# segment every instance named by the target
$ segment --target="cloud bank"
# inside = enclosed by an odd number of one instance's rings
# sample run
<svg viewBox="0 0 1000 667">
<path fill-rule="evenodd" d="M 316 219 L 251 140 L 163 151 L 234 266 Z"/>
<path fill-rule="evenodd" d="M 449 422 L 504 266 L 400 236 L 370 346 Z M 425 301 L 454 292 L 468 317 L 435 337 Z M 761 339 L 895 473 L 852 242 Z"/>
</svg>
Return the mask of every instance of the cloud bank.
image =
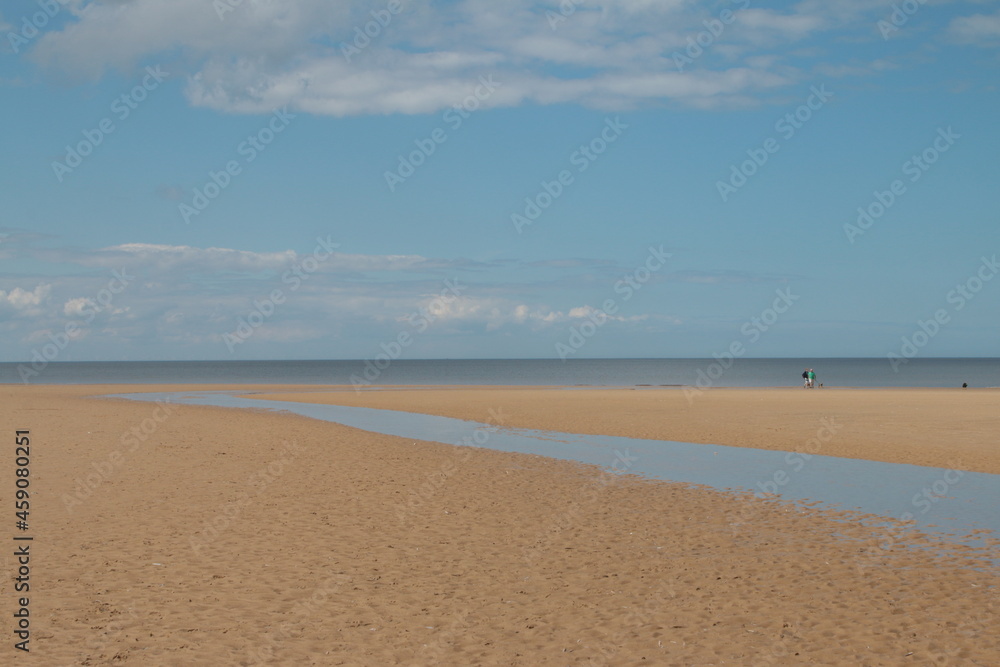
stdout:
<svg viewBox="0 0 1000 667">
<path fill-rule="evenodd" d="M 221 357 L 258 353 L 274 357 L 270 343 L 315 343 L 333 358 L 365 355 L 364 341 L 390 338 L 404 330 L 432 331 L 438 337 L 480 333 L 529 332 L 533 335 L 558 336 L 566 327 L 595 317 L 597 310 L 570 288 L 539 290 L 540 284 L 578 286 L 582 276 L 611 283 L 628 269 L 600 260 L 574 258 L 539 267 L 503 259 L 492 262 L 430 258 L 417 255 L 372 255 L 341 252 L 330 239 L 319 238 L 313 252 L 259 252 L 229 248 L 130 243 L 92 250 L 35 247 L 32 241 L 18 242 L 18 253 L 60 268 L 56 275 L 23 276 L 7 281 L 0 293 L 0 328 L 5 332 L 7 360 L 23 360 L 53 341 L 71 342 L 62 360 L 85 358 L 148 356 L 164 346 L 185 350 L 187 355 Z M 649 313 L 631 312 L 608 317 L 609 326 L 636 326 L 651 318 Z M 539 292 L 561 301 L 555 306 L 540 300 Z M 240 331 L 249 334 L 233 344 Z"/>
<path fill-rule="evenodd" d="M 668 103 L 699 107 L 747 104 L 799 82 L 807 76 L 789 53 L 843 29 L 870 25 L 885 3 L 867 0 L 833 3 L 802 1 L 784 10 L 757 8 L 748 0 L 736 0 L 711 7 L 683 0 L 606 0 L 599 2 L 551 2 L 468 0 L 453 2 L 332 2 L 318 0 L 126 0 L 91 3 L 60 30 L 51 30 L 38 39 L 31 56 L 43 66 L 94 80 L 110 69 L 129 71 L 142 62 L 157 62 L 187 79 L 186 94 L 192 104 L 228 112 L 261 113 L 285 106 L 296 111 L 332 116 L 434 112 L 459 104 L 475 91 L 481 76 L 491 76 L 499 85 L 481 104 L 486 107 L 508 107 L 526 104 L 578 104 L 611 111 Z M 952 30 L 964 39 L 979 38 L 982 27 L 957 21 Z"/>
</svg>

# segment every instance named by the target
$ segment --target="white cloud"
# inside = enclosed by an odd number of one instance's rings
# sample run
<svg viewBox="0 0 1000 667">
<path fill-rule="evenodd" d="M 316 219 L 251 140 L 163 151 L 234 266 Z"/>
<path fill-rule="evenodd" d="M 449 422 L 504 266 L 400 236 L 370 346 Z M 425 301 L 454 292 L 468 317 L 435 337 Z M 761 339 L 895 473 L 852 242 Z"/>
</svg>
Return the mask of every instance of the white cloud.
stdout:
<svg viewBox="0 0 1000 667">
<path fill-rule="evenodd" d="M 252 318 L 256 318 L 251 347 L 283 356 L 290 350 L 331 350 L 329 354 L 365 354 L 364 341 L 393 340 L 401 331 L 416 332 L 429 329 L 428 341 L 483 334 L 561 335 L 569 326 L 604 317 L 591 305 L 578 305 L 590 291 L 582 277 L 607 276 L 596 283 L 608 288 L 621 268 L 613 261 L 575 258 L 526 263 L 499 260 L 489 263 L 423 257 L 418 255 L 371 255 L 334 252 L 299 283 L 282 280 L 292 265 L 304 266 L 312 253 L 295 251 L 259 252 L 235 249 L 129 243 L 93 251 L 57 249 L 31 251 L 34 258 L 59 264 L 59 274 L 31 283 L 31 290 L 10 284 L 0 294 L 0 326 L 9 345 L 3 352 L 15 359 L 27 357 L 72 323 L 87 339 L 67 352 L 66 360 L 111 354 L 141 356 L 176 350 L 202 356 L 229 355 L 224 337 Z M 628 313 L 611 315 L 609 326 L 620 329 L 663 325 L 662 315 Z M 669 280 L 690 281 L 701 276 L 673 273 Z M 559 299 L 557 308 L 541 300 L 540 284 L 547 298 Z M 741 274 L 723 277 L 737 283 L 751 278 Z M 127 276 L 127 285 L 112 277 L 115 272 Z M 281 291 L 278 303 L 269 302 L 276 289 Z M 429 326 L 424 328 L 412 315 L 425 318 Z"/>
<path fill-rule="evenodd" d="M 52 289 L 51 284 L 38 284 L 31 292 L 17 286 L 9 291 L 0 290 L 0 306 L 6 305 L 20 314 L 32 316 L 41 312 L 40 306 L 46 301 Z"/>
<path fill-rule="evenodd" d="M 87 313 L 91 311 L 96 310 L 97 306 L 95 302 L 88 298 L 76 297 L 65 302 L 63 309 L 63 313 L 66 317 L 73 318 L 78 318 L 82 317 Z"/>
<path fill-rule="evenodd" d="M 188 58 L 200 59 L 214 55 L 248 53 L 277 62 L 293 57 L 309 39 L 343 23 L 347 15 L 345 3 L 330 3 L 319 0 L 274 0 L 270 2 L 245 2 L 234 11 L 220 18 L 211 2 L 203 0 L 125 0 L 113 3 L 90 3 L 77 22 L 57 31 L 51 31 L 40 37 L 32 56 L 39 62 L 91 78 L 98 78 L 108 67 L 128 71 L 142 58 L 180 48 Z"/>
<path fill-rule="evenodd" d="M 306 63 L 294 71 L 275 73 L 256 72 L 249 78 L 259 83 L 251 88 L 248 79 L 235 71 L 239 64 L 196 75 L 187 89 L 193 104 L 221 110 L 260 113 L 287 106 L 312 113 L 338 116 L 385 113 L 428 113 L 460 104 L 478 90 L 485 90 L 475 73 L 466 72 L 449 75 L 430 71 L 412 58 L 398 56 L 397 67 L 358 72 L 335 60 L 321 59 Z M 648 100 L 677 99 L 697 106 L 734 99 L 740 94 L 764 91 L 793 83 L 787 75 L 746 68 L 733 68 L 719 72 L 642 71 L 563 79 L 537 73 L 508 71 L 488 75 L 485 80 L 495 85 L 496 92 L 476 99 L 475 107 L 483 108 L 515 106 L 525 101 L 547 104 L 579 102 L 600 109 L 630 109 Z"/>
<path fill-rule="evenodd" d="M 790 40 L 800 40 L 806 38 L 812 33 L 827 26 L 827 18 L 817 14 L 779 14 L 771 10 L 753 8 L 740 11 L 736 14 L 738 24 L 756 31 L 755 40 L 774 39 L 774 35 L 780 35 Z"/>
<path fill-rule="evenodd" d="M 992 15 L 977 14 L 953 19 L 949 26 L 949 36 L 954 40 L 960 43 L 986 47 L 996 46 L 1000 41 L 1000 12 Z"/>
<path fill-rule="evenodd" d="M 535 330 L 562 323 L 598 318 L 609 321 L 634 323 L 646 320 L 649 315 L 637 315 L 626 317 L 619 315 L 608 315 L 589 305 L 571 308 L 567 311 L 555 310 L 543 305 L 531 305 L 501 298 L 484 298 L 464 296 L 445 298 L 435 296 L 425 298 L 419 305 L 421 312 L 427 315 L 432 324 L 461 324 L 469 326 L 482 327 L 487 331 L 494 331 L 508 325 L 525 326 Z M 407 317 L 400 317 L 397 321 L 406 322 Z"/>
<path fill-rule="evenodd" d="M 204 248 L 137 243 L 130 243 L 106 248 L 101 253 L 110 266 L 114 265 L 113 259 L 118 258 L 147 267 L 152 266 L 161 269 L 170 269 L 195 266 L 206 268 L 211 267 L 218 271 L 247 271 L 276 270 L 286 266 L 297 256 L 290 250 L 277 252 L 261 253 L 224 248 Z"/>
<path fill-rule="evenodd" d="M 732 5 L 739 18 L 707 47 L 712 56 L 679 73 L 671 56 L 706 28 L 702 21 L 716 19 L 705 7 L 680 0 L 612 0 L 580 4 L 553 28 L 545 14 L 559 8 L 558 3 L 470 0 L 448 3 L 405 2 L 401 11 L 346 57 L 343 51 L 383 6 L 365 2 L 330 3 L 326 0 L 275 0 L 243 3 L 220 19 L 211 3 L 201 0 L 133 0 L 111 4 L 93 4 L 76 22 L 38 37 L 32 56 L 43 65 L 97 79 L 108 67 L 128 71 L 144 61 L 159 61 L 168 72 L 187 77 L 186 93 L 193 104 L 230 112 L 259 113 L 286 106 L 295 111 L 337 116 L 394 113 L 432 113 L 459 103 L 475 91 L 481 76 L 492 76 L 500 85 L 480 102 L 483 107 L 510 107 L 528 102 L 539 104 L 574 103 L 610 110 L 674 101 L 698 107 L 744 103 L 775 88 L 794 84 L 802 75 L 773 54 L 784 45 L 800 42 L 856 16 L 864 7 L 860 5 L 845 14 L 820 3 L 800 3 L 786 13 Z M 771 60 L 751 60 L 764 47 Z"/>
<path fill-rule="evenodd" d="M 91 267 L 141 269 L 144 275 L 166 272 L 183 276 L 184 272 L 220 274 L 225 272 L 248 273 L 289 271 L 311 256 L 317 261 L 313 271 L 327 272 L 388 271 L 436 267 L 436 263 L 418 255 L 367 255 L 331 252 L 321 248 L 319 253 L 297 253 L 292 250 L 269 252 L 257 252 L 227 248 L 203 248 L 141 243 L 128 243 L 83 253 L 41 253 L 42 256 Z"/>
<path fill-rule="evenodd" d="M 425 295 L 415 305 L 412 311 L 420 314 L 431 326 L 450 325 L 459 325 L 481 327 L 488 331 L 494 331 L 506 325 L 528 325 L 536 328 L 567 319 L 562 312 L 552 310 L 545 306 L 524 304 L 508 299 L 493 297 L 474 297 L 462 295 L 446 294 L 444 295 Z M 409 322 L 408 314 L 396 318 L 399 323 Z"/>
<path fill-rule="evenodd" d="M 589 305 L 573 308 L 568 311 L 568 317 L 572 319 L 591 320 L 605 321 L 603 320 L 622 322 L 637 322 L 647 320 L 649 315 L 637 315 L 626 317 L 618 315 L 611 315 Z"/>
</svg>

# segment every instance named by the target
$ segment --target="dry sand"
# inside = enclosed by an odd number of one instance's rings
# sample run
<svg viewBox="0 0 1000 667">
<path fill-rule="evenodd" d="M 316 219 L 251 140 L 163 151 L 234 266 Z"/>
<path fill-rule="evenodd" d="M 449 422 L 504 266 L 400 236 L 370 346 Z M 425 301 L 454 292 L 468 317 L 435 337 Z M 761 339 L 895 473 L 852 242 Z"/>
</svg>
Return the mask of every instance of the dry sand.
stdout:
<svg viewBox="0 0 1000 667">
<path fill-rule="evenodd" d="M 3 664 L 52 665 L 394 665 L 941 665 L 1000 665 L 998 572 L 959 547 L 951 551 L 908 549 L 924 539 L 900 528 L 876 529 L 811 508 L 613 474 L 568 462 L 382 436 L 294 416 L 193 406 L 164 406 L 87 396 L 154 387 L 1 386 L 0 410 L 10 449 L 0 489 L 1 505 L 12 508 L 14 429 L 31 430 L 31 654 L 13 650 L 13 547 L 5 555 Z M 515 425 L 657 437 L 663 423 L 645 424 L 652 411 L 624 406 L 585 391 L 517 396 L 516 391 L 423 393 L 410 408 L 476 418 L 486 406 L 502 410 Z M 770 423 L 776 434 L 831 414 L 829 404 L 800 404 L 801 424 Z M 941 429 L 948 420 L 931 418 L 920 404 L 904 413 Z M 985 428 L 997 418 L 993 402 L 974 415 Z M 406 400 L 386 392 L 358 397 L 371 404 Z M 847 404 L 839 405 L 846 424 L 853 415 Z M 995 466 L 988 452 L 974 458 Z M 6 540 L 16 532 L 10 514 Z M 764 417 L 747 431 L 764 429 Z"/>
</svg>

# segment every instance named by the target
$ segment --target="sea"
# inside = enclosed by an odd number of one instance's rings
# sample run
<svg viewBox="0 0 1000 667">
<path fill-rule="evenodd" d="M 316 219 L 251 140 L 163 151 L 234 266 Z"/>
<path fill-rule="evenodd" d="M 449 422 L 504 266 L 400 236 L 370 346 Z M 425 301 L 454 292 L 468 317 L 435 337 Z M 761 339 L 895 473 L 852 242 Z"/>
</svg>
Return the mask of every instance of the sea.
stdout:
<svg viewBox="0 0 1000 667">
<path fill-rule="evenodd" d="M 371 360 L 285 360 L 50 362 L 0 363 L 0 384 L 138 384 L 149 383 L 174 384 L 281 384 L 354 385 L 363 389 L 392 385 L 511 385 L 589 387 L 646 387 L 669 386 L 724 387 L 801 387 L 803 369 L 813 368 L 822 387 L 963 387 L 979 388 L 1000 386 L 1000 358 L 912 358 L 893 366 L 886 357 L 872 358 L 572 359 L 488 359 L 394 360 L 384 357 Z"/>
</svg>

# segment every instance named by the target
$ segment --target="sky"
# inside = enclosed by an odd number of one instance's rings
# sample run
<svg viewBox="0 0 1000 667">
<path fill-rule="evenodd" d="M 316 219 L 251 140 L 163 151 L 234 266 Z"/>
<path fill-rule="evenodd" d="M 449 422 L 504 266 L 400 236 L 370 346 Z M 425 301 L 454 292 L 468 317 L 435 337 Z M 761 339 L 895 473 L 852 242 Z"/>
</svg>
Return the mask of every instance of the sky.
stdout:
<svg viewBox="0 0 1000 667">
<path fill-rule="evenodd" d="M 1000 143 L 1000 3 L 988 0 L 791 2 L 652 0 L 337 2 L 316 0 L 11 0 L 0 7 L 0 119 L 0 361 L 442 358 L 790 357 L 999 356 L 1000 309 L 997 158 Z"/>
</svg>

